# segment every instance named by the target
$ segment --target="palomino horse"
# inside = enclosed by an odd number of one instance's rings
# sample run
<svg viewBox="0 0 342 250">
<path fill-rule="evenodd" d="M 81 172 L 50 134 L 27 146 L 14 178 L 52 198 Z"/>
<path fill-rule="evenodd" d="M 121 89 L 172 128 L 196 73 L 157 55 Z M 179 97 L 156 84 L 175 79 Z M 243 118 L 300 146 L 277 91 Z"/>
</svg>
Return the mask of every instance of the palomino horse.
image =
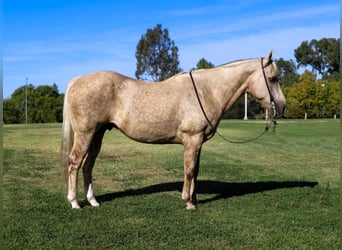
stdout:
<svg viewBox="0 0 342 250">
<path fill-rule="evenodd" d="M 196 207 L 196 198 L 195 185 L 199 169 L 199 162 L 202 144 L 213 136 L 223 115 L 245 91 L 255 96 L 266 108 L 272 106 L 277 115 L 282 115 L 286 106 L 286 102 L 278 81 L 278 69 L 272 59 L 272 50 L 265 58 L 241 60 L 209 69 L 178 74 L 162 82 L 149 83 L 133 79 L 111 71 L 103 71 L 75 78 L 71 81 L 65 94 L 62 149 L 62 156 L 68 188 L 67 197 L 71 204 L 72 208 L 80 208 L 76 196 L 78 170 L 83 167 L 84 188 L 87 199 L 92 206 L 100 206 L 93 193 L 92 171 L 96 157 L 99 153 L 105 131 L 114 127 L 118 129 L 128 137 L 139 142 L 162 144 L 184 144 L 184 180 L 181 198 L 186 204 L 186 209 L 192 209 Z"/>
</svg>

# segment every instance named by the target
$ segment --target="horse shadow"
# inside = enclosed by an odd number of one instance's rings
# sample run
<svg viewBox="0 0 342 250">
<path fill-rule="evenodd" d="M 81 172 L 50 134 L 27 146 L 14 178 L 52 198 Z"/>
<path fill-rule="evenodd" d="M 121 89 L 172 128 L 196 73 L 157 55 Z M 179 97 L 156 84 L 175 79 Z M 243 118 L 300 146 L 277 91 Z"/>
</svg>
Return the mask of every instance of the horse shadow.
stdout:
<svg viewBox="0 0 342 250">
<path fill-rule="evenodd" d="M 319 182 L 299 181 L 281 181 L 251 182 L 235 183 L 225 182 L 206 180 L 199 180 L 196 185 L 197 189 L 197 194 L 217 194 L 213 197 L 201 200 L 198 200 L 198 204 L 211 202 L 222 199 L 226 199 L 235 196 L 239 196 L 273 190 L 289 188 L 308 187 L 312 187 L 316 186 Z M 165 192 L 177 191 L 181 192 L 183 182 L 167 182 L 169 183 L 164 183 L 152 185 L 136 189 L 129 189 L 124 191 L 109 193 L 97 196 L 96 195 L 97 200 L 101 203 L 107 202 L 119 198 L 130 196 L 146 195 L 151 194 Z"/>
</svg>

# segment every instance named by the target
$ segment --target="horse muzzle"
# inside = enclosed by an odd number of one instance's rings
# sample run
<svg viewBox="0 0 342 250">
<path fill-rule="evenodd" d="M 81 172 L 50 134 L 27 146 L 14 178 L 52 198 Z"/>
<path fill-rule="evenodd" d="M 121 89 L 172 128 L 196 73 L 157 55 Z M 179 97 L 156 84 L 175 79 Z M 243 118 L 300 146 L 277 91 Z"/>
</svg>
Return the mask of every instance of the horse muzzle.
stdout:
<svg viewBox="0 0 342 250">
<path fill-rule="evenodd" d="M 287 108 L 287 104 L 286 103 L 284 104 L 275 104 L 274 101 L 271 105 L 271 106 L 273 110 L 273 115 L 274 117 L 278 117 L 284 115 L 285 112 Z"/>
</svg>

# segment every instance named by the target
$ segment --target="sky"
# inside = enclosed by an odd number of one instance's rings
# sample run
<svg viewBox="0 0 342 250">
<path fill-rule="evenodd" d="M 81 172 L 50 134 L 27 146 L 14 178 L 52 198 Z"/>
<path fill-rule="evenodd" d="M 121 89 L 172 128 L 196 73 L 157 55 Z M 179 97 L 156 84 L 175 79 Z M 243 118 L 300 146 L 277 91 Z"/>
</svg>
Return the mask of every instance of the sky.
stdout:
<svg viewBox="0 0 342 250">
<path fill-rule="evenodd" d="M 57 84 L 60 92 L 64 93 L 69 81 L 77 76 L 101 70 L 112 70 L 135 78 L 136 62 L 135 54 L 137 45 L 142 35 L 159 24 L 168 29 L 170 38 L 174 41 L 179 50 L 180 67 L 185 71 L 190 71 L 202 57 L 216 65 L 239 59 L 265 57 L 273 48 L 275 58 L 291 59 L 295 61 L 294 50 L 304 41 L 318 40 L 324 37 L 340 38 L 340 2 L 335 0 L 285 0 L 174 0 L 170 1 L 158 0 L 141 1 L 127 0 L 8 0 L 3 0 L 3 27 L 2 32 L 3 52 L 3 97 L 8 99 L 17 88 L 26 84 L 26 77 L 33 86 Z"/>
</svg>

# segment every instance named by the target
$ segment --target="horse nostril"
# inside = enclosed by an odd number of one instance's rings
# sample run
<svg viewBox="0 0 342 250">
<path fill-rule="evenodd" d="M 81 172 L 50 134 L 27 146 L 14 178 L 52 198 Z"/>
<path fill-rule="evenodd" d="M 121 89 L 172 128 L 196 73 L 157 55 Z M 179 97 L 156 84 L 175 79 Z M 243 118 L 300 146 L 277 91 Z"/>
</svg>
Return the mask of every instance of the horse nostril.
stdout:
<svg viewBox="0 0 342 250">
<path fill-rule="evenodd" d="M 287 109 L 287 104 L 285 104 L 282 109 L 281 112 L 282 110 L 281 114 L 284 114 Z"/>
</svg>

